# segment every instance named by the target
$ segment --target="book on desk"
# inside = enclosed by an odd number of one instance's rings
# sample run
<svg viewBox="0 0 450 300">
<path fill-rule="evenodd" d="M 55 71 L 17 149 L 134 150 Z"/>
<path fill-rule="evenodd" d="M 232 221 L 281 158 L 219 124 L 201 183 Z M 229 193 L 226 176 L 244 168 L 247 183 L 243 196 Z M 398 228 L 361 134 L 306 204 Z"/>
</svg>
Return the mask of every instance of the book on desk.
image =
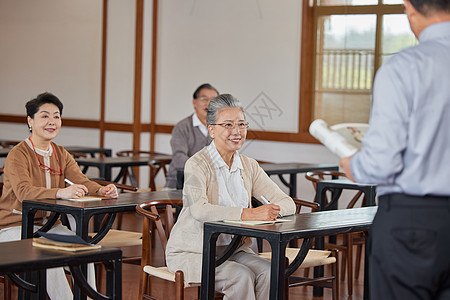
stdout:
<svg viewBox="0 0 450 300">
<path fill-rule="evenodd" d="M 39 238 L 33 238 L 33 246 L 43 248 L 56 250 L 60 250 L 74 252 L 92 250 L 101 248 L 101 245 L 91 244 L 85 241 L 80 237 L 76 235 L 66 235 L 50 233 L 42 232 L 38 231 Z"/>
</svg>

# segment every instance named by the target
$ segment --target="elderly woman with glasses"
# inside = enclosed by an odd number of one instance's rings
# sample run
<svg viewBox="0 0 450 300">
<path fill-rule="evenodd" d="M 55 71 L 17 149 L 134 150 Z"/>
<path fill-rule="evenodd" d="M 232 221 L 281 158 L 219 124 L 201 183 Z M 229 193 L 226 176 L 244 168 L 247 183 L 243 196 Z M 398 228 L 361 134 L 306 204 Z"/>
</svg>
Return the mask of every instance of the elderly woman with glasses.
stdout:
<svg viewBox="0 0 450 300">
<path fill-rule="evenodd" d="M 56 145 L 52 141 L 58 134 L 60 130 L 63 105 L 57 97 L 49 93 L 43 93 L 26 103 L 27 121 L 31 135 L 25 140 L 16 145 L 9 153 L 5 162 L 3 179 L 4 183 L 2 195 L 0 199 L 0 242 L 12 241 L 21 239 L 22 201 L 32 199 L 59 198 L 79 198 L 88 193 L 113 198 L 118 198 L 117 188 L 113 185 L 101 186 L 87 178 L 81 171 L 74 159 L 63 147 Z M 47 270 L 47 289 L 50 299 L 73 299 L 72 293 L 63 269 L 59 268 Z M 62 224 L 56 224 L 48 231 L 53 233 L 70 234 L 75 234 Z M 45 212 L 36 212 L 35 224 L 42 225 L 45 219 Z M 94 286 L 93 266 L 90 266 L 88 281 Z M 66 187 L 65 178 L 74 184 Z"/>
<path fill-rule="evenodd" d="M 246 140 L 248 124 L 245 119 L 243 107 L 232 95 L 222 94 L 213 99 L 208 106 L 207 117 L 208 130 L 213 142 L 198 152 L 188 160 L 185 166 L 185 179 L 183 191 L 183 208 L 171 233 L 166 250 L 166 260 L 169 271 L 183 270 L 186 282 L 201 282 L 203 241 L 203 223 L 209 221 L 232 220 L 275 220 L 279 214 L 286 216 L 295 213 L 295 205 L 292 199 L 287 195 L 271 180 L 254 159 L 241 155 L 238 151 Z M 244 238 L 243 242 L 227 261 L 216 268 L 215 281 L 216 291 L 223 293 L 225 299 L 269 299 L 270 262 L 261 258 L 251 250 L 251 238 Z M 227 235 L 220 235 L 217 242 L 219 254 L 231 241 L 231 237 Z M 270 203 L 255 208 L 251 207 L 251 197 L 260 199 L 264 196 Z"/>
</svg>

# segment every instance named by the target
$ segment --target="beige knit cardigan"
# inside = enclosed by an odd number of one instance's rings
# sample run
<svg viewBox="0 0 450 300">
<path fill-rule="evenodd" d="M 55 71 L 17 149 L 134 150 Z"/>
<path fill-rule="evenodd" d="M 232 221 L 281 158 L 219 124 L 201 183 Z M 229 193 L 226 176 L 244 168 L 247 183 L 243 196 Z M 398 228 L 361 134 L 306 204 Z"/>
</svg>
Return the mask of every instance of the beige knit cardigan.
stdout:
<svg viewBox="0 0 450 300">
<path fill-rule="evenodd" d="M 169 271 L 174 272 L 178 270 L 183 270 L 186 282 L 201 282 L 203 240 L 203 223 L 209 221 L 218 221 L 228 219 L 236 220 L 241 218 L 241 207 L 226 207 L 218 205 L 218 185 L 214 166 L 206 146 L 187 161 L 184 170 L 185 180 L 183 191 L 183 208 L 171 233 L 166 250 L 166 260 Z M 271 202 L 280 206 L 282 215 L 287 216 L 295 213 L 295 205 L 292 199 L 287 195 L 272 181 L 255 160 L 240 154 L 243 167 L 241 173 L 249 198 L 254 197 L 258 199 L 263 195 Z M 243 243 L 238 250 L 251 251 L 250 247 L 251 243 L 250 239 L 245 239 Z M 251 207 L 250 199 L 248 206 Z"/>
</svg>

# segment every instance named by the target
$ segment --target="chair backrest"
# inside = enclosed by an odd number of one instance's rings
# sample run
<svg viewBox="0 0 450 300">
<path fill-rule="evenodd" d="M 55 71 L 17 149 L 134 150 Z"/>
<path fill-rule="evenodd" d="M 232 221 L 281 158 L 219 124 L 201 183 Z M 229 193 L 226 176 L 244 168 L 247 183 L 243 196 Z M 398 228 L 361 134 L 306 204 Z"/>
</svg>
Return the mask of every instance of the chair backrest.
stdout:
<svg viewBox="0 0 450 300">
<path fill-rule="evenodd" d="M 151 233 L 151 223 L 153 222 L 156 228 L 163 249 L 163 253 L 165 253 L 167 242 L 175 222 L 174 210 L 174 206 L 182 206 L 184 202 L 180 199 L 168 199 L 164 200 L 154 200 L 137 205 L 136 212 L 144 216 L 142 243 L 142 261 L 141 265 L 146 266 L 150 261 L 151 247 L 150 243 L 151 239 L 150 235 Z M 161 216 L 164 216 L 164 224 L 163 224 Z"/>
<path fill-rule="evenodd" d="M 74 158 L 84 158 L 88 157 L 88 155 L 84 153 L 72 151 L 68 151 L 70 155 L 71 154 Z"/>
<path fill-rule="evenodd" d="M 120 157 L 128 156 L 145 155 L 165 155 L 165 154 L 157 152 L 151 151 L 132 150 L 131 150 L 123 150 L 125 151 L 120 151 L 115 154 Z"/>
<path fill-rule="evenodd" d="M 11 148 L 21 142 L 19 141 L 12 141 L 5 140 L 0 142 L 0 146 L 4 148 Z"/>
<path fill-rule="evenodd" d="M 297 198 L 291 198 L 293 199 L 296 206 L 296 214 L 300 214 L 301 212 L 302 207 L 307 207 L 311 209 L 311 212 L 315 212 L 315 211 L 319 210 L 320 206 L 318 203 L 299 199 Z"/>
<path fill-rule="evenodd" d="M 138 189 L 138 187 L 136 186 L 129 185 L 113 182 L 101 180 L 95 179 L 91 180 L 103 186 L 105 186 L 109 184 L 114 184 L 117 188 L 118 190 L 122 192 L 125 191 L 131 191 L 136 192 Z"/>
<path fill-rule="evenodd" d="M 312 182 L 315 192 L 317 189 L 317 182 L 324 180 L 339 179 L 340 177 L 343 178 L 347 178 L 345 174 L 346 173 L 335 171 L 320 171 L 316 170 L 318 171 L 312 171 L 308 172 L 305 174 L 305 178 Z M 358 191 L 353 197 L 350 201 L 347 206 L 347 208 L 353 208 L 360 198 L 361 200 L 362 198 L 362 202 L 361 206 L 365 206 L 365 202 L 366 202 L 365 196 L 362 191 Z M 328 198 L 326 202 L 327 203 L 329 203 Z M 315 201 L 317 195 L 316 195 L 314 199 Z"/>
</svg>

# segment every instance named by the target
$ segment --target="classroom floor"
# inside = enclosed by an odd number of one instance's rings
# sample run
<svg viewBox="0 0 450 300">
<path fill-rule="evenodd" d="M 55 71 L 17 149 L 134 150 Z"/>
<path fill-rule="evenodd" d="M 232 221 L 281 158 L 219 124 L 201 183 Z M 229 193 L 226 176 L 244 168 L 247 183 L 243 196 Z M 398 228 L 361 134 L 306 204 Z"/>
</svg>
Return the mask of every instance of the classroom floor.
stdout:
<svg viewBox="0 0 450 300">
<path fill-rule="evenodd" d="M 134 300 L 138 299 L 139 278 L 140 267 L 135 265 L 123 264 L 123 283 L 122 287 L 124 300 Z M 356 300 L 363 299 L 363 266 L 361 266 L 361 272 L 358 280 L 354 280 L 353 287 L 353 296 L 348 296 L 347 289 L 347 284 L 346 280 L 340 282 L 339 290 L 340 299 L 347 299 Z M 289 299 L 316 300 L 326 300 L 331 299 L 331 290 L 325 289 L 323 297 L 313 297 L 312 287 L 298 287 L 289 289 Z M 165 281 L 156 279 L 152 279 L 152 289 L 155 291 L 152 295 L 158 299 L 169 300 L 175 299 L 173 286 Z M 142 230 L 142 218 L 133 213 L 124 215 L 123 229 L 138 231 Z M 154 247 L 154 263 L 162 262 L 163 255 L 161 246 L 158 242 Z M 197 289 L 193 288 L 186 291 L 185 300 L 197 299 Z M 130 254 L 139 252 L 139 249 L 125 249 L 124 254 Z M 3 285 L 0 285 L 0 299 L 3 299 Z M 15 288 L 13 299 L 17 299 L 17 292 Z M 268 248 L 265 244 L 265 250 Z"/>
</svg>

